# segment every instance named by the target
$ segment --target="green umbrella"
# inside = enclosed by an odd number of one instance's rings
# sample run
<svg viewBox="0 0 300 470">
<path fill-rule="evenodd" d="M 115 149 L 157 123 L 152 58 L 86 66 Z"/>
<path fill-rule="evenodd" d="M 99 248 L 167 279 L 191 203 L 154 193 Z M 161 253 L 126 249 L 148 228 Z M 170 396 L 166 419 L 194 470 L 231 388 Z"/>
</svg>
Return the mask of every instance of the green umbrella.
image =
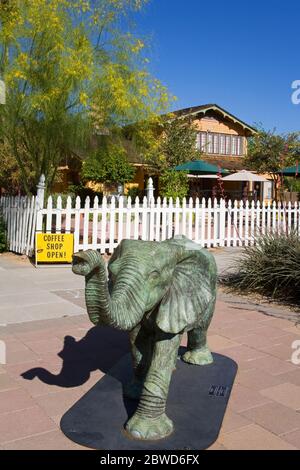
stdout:
<svg viewBox="0 0 300 470">
<path fill-rule="evenodd" d="M 286 176 L 294 176 L 299 174 L 299 169 L 298 165 L 294 165 L 296 166 L 288 167 L 279 172 L 277 172 Z"/>
<path fill-rule="evenodd" d="M 226 170 L 221 168 L 221 169 L 214 165 L 213 165 L 201 160 L 194 160 L 196 161 L 191 161 L 175 167 L 176 172 L 177 171 L 187 171 L 193 173 L 199 173 L 216 174 L 221 172 L 223 174 L 229 172 Z"/>
</svg>

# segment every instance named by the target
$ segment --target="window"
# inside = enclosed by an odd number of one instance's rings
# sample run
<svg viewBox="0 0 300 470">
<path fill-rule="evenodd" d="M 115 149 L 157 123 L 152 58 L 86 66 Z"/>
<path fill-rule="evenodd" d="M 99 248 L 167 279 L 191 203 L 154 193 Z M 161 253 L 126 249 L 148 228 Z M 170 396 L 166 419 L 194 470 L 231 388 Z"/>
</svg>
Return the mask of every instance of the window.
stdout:
<svg viewBox="0 0 300 470">
<path fill-rule="evenodd" d="M 244 151 L 243 146 L 243 137 L 238 137 L 237 146 L 237 155 L 242 156 L 244 154 L 243 149 Z"/>
<path fill-rule="evenodd" d="M 230 135 L 226 135 L 225 138 L 225 154 L 227 155 L 231 155 L 231 137 Z"/>
<path fill-rule="evenodd" d="M 219 137 L 219 142 L 220 154 L 224 155 L 225 153 L 226 155 L 225 146 L 225 135 L 223 134 L 222 133 Z"/>
<path fill-rule="evenodd" d="M 204 132 L 203 132 L 199 135 L 201 135 L 200 148 L 201 151 L 205 152 L 207 151 L 206 147 L 207 143 L 207 134 Z"/>
<path fill-rule="evenodd" d="M 214 134 L 213 137 L 213 152 L 214 154 L 218 154 L 219 152 L 219 134 Z"/>
<path fill-rule="evenodd" d="M 199 132 L 197 135 L 197 140 L 196 145 L 199 150 L 207 154 L 240 156 L 244 155 L 244 138 L 241 136 L 232 135 L 215 133 Z"/>
<path fill-rule="evenodd" d="M 232 136 L 231 141 L 231 154 L 234 156 L 238 155 L 237 154 L 237 136 Z"/>
<path fill-rule="evenodd" d="M 213 154 L 213 134 L 207 134 L 207 152 L 211 154 L 212 152 Z"/>
</svg>

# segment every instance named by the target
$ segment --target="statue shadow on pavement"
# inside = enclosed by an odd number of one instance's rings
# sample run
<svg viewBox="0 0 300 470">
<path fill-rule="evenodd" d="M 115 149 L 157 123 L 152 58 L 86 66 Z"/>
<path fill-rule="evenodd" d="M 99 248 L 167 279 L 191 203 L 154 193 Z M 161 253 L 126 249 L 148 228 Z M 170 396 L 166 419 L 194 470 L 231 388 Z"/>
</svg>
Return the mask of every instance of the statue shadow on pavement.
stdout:
<svg viewBox="0 0 300 470">
<path fill-rule="evenodd" d="M 36 378 L 47 385 L 65 388 L 71 388 L 78 387 L 88 382 L 91 372 L 98 370 L 113 377 L 119 381 L 123 386 L 132 379 L 132 371 L 127 369 L 121 369 L 115 366 L 126 355 L 130 353 L 130 349 L 128 333 L 108 327 L 92 327 L 83 338 L 77 339 L 69 335 L 65 336 L 62 350 L 57 354 L 62 360 L 62 368 L 58 374 L 54 374 L 42 367 L 35 367 L 24 372 L 20 375 L 26 380 L 32 380 Z M 139 401 L 128 399 L 123 396 L 123 403 L 129 419 L 134 413 Z M 183 355 L 186 349 L 181 347 L 177 355 Z"/>
<path fill-rule="evenodd" d="M 130 351 L 128 334 L 124 332 L 107 327 L 92 327 L 83 338 L 77 339 L 71 336 L 65 336 L 62 350 L 57 354 L 63 361 L 61 370 L 58 374 L 54 374 L 42 367 L 36 367 L 26 371 L 21 374 L 24 379 L 29 380 L 37 378 L 42 382 L 51 386 L 56 386 L 66 388 L 81 386 L 89 380 L 91 372 L 99 370 L 105 374 L 109 372 L 118 361 L 126 354 Z"/>
</svg>

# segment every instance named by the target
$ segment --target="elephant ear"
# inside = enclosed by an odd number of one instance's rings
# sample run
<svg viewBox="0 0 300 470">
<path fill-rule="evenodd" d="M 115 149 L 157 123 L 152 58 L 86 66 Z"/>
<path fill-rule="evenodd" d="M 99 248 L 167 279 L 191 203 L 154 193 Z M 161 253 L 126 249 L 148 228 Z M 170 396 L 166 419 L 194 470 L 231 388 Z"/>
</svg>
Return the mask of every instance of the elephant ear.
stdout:
<svg viewBox="0 0 300 470">
<path fill-rule="evenodd" d="M 162 331 L 175 334 L 192 329 L 195 326 L 201 326 L 201 323 L 205 324 L 206 318 L 210 313 L 209 309 L 211 305 L 215 301 L 216 293 L 217 270 L 215 261 L 213 255 L 187 239 L 183 238 L 178 240 L 170 240 L 169 243 L 175 244 L 182 253 L 175 268 L 169 289 L 161 302 L 156 321 L 158 326 Z"/>
<path fill-rule="evenodd" d="M 108 263 L 108 267 L 109 267 L 125 253 L 131 248 L 132 249 L 134 243 L 138 243 L 138 241 L 127 239 L 123 239 L 120 243 L 115 249 Z"/>
<path fill-rule="evenodd" d="M 109 260 L 108 265 L 109 266 L 116 260 L 121 256 L 122 247 L 124 243 L 125 240 L 122 240 L 121 242 L 115 249 Z"/>
</svg>

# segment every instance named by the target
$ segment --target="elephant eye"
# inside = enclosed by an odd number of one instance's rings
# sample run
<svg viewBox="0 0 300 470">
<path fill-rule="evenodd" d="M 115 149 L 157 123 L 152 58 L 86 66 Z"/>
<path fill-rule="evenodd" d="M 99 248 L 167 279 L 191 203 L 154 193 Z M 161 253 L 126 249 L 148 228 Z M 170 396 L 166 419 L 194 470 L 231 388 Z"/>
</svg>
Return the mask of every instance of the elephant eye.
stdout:
<svg viewBox="0 0 300 470">
<path fill-rule="evenodd" d="M 161 274 L 157 271 L 152 271 L 149 276 L 150 279 L 158 279 L 160 275 Z"/>
</svg>

